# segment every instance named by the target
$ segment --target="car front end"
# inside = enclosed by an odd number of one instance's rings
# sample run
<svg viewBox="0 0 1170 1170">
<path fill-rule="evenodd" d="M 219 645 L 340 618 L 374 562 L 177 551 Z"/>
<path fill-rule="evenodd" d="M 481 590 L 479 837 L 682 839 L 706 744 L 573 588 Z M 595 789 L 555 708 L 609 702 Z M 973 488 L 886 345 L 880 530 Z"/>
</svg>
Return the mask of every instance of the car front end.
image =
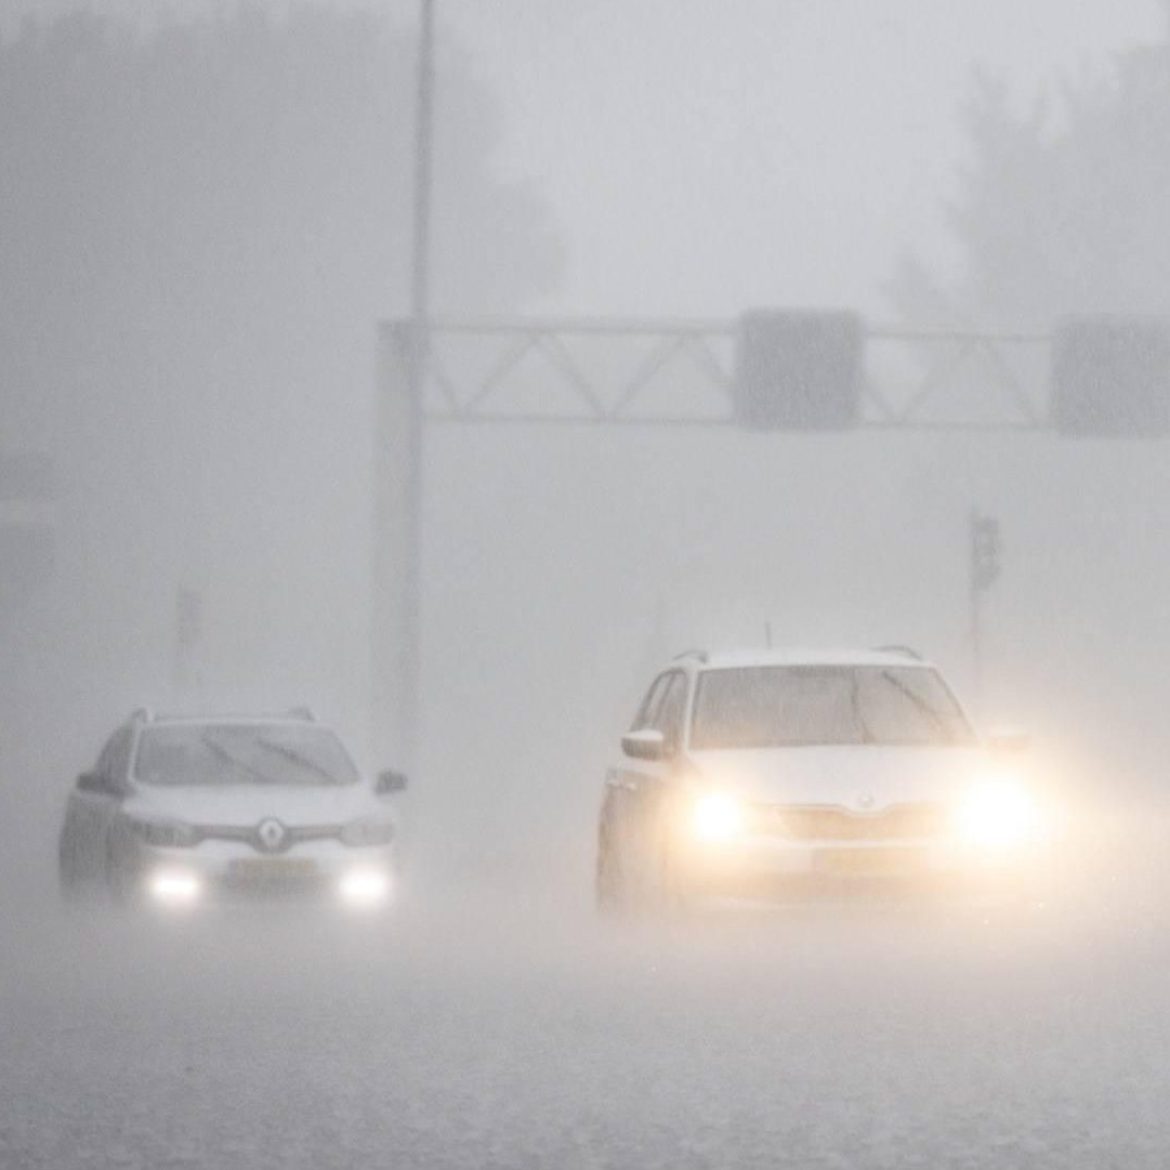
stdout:
<svg viewBox="0 0 1170 1170">
<path fill-rule="evenodd" d="M 374 782 L 361 775 L 335 733 L 306 718 L 271 720 L 226 717 L 221 719 L 178 718 L 153 720 L 142 727 L 136 740 L 132 775 L 111 836 L 109 883 L 123 902 L 179 912 L 214 903 L 284 899 L 322 902 L 356 910 L 387 908 L 395 900 L 400 818 L 392 796 L 406 781 L 388 772 Z"/>
<path fill-rule="evenodd" d="M 248 900 L 299 899 L 330 903 L 356 910 L 382 909 L 393 902 L 396 882 L 395 823 L 388 819 L 361 819 L 339 824 L 285 824 L 275 817 L 265 817 L 253 824 L 207 824 L 156 818 L 140 813 L 127 817 L 122 828 L 117 881 L 122 897 L 167 910 L 191 909 L 206 903 Z"/>
<path fill-rule="evenodd" d="M 904 782 L 914 763 L 907 751 L 900 767 L 891 755 L 838 799 L 803 800 L 704 777 L 688 787 L 672 813 L 669 838 L 674 876 L 680 888 L 690 893 L 753 897 L 802 891 L 902 891 L 1000 897 L 1008 893 L 1031 897 L 1039 890 L 1052 832 L 1051 814 L 1020 777 L 974 766 L 971 752 L 956 753 L 952 760 L 932 759 L 919 773 L 933 773 L 932 783 Z M 777 787 L 799 788 L 792 778 L 799 760 L 778 760 L 788 782 Z"/>
<path fill-rule="evenodd" d="M 699 886 L 803 885 L 815 888 L 908 888 L 1000 894 L 1033 890 L 1046 859 L 1053 821 L 1033 785 L 1025 753 L 992 750 L 976 736 L 962 708 L 935 668 L 903 652 L 880 652 L 809 662 L 767 662 L 708 668 L 698 675 L 681 798 L 673 811 L 672 842 L 680 881 Z"/>
</svg>

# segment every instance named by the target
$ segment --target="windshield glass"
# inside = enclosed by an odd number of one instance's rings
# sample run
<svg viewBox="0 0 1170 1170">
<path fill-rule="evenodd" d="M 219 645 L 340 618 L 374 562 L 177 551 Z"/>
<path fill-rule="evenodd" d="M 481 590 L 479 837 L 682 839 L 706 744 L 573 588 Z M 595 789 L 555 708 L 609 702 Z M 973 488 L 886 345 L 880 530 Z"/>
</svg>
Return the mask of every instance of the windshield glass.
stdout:
<svg viewBox="0 0 1170 1170">
<path fill-rule="evenodd" d="M 144 729 L 139 739 L 134 774 L 143 783 L 171 786 L 239 786 L 243 785 L 328 786 L 356 783 L 358 776 L 355 766 L 335 734 L 322 728 L 296 724 L 183 724 Z"/>
<path fill-rule="evenodd" d="M 895 745 L 939 745 L 971 742 L 972 732 L 956 702 L 935 671 L 925 667 L 845 666 L 760 667 L 712 670 L 700 675 L 692 724 L 691 746 L 698 750 L 799 746 L 876 744 Z"/>
</svg>

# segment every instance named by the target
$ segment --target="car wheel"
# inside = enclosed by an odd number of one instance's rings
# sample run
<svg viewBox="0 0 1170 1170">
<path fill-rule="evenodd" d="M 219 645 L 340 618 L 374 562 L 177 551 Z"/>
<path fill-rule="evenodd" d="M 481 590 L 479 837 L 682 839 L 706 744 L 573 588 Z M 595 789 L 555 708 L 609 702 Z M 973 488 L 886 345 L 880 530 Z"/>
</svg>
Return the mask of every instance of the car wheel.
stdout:
<svg viewBox="0 0 1170 1170">
<path fill-rule="evenodd" d="M 109 903 L 116 907 L 129 907 L 134 900 L 134 888 L 125 865 L 119 861 L 114 849 L 108 848 L 104 869 L 104 890 Z"/>
<path fill-rule="evenodd" d="M 595 877 L 595 902 L 598 912 L 608 915 L 624 913 L 629 907 L 629 893 L 616 850 L 610 840 L 608 828 L 603 824 L 598 836 Z"/>
<path fill-rule="evenodd" d="M 76 851 L 71 840 L 63 833 L 58 842 L 58 889 L 62 901 L 69 905 L 76 905 L 81 901 L 85 893 L 85 882 L 77 864 Z"/>
<path fill-rule="evenodd" d="M 684 918 L 691 914 L 696 907 L 696 898 L 686 879 L 686 873 L 667 844 L 660 848 L 648 901 L 650 910 L 658 917 Z"/>
</svg>

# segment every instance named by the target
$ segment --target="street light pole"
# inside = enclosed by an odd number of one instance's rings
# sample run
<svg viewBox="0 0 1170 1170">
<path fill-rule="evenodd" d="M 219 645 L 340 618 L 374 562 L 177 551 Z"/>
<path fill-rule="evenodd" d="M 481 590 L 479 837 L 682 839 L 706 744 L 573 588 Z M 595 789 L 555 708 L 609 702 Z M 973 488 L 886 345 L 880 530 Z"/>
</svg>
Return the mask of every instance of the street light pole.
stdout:
<svg viewBox="0 0 1170 1170">
<path fill-rule="evenodd" d="M 434 0 L 420 0 L 415 139 L 411 312 L 412 321 L 419 344 L 417 356 L 425 359 L 427 326 L 429 322 L 430 264 L 430 232 L 432 181 L 434 81 Z M 421 364 L 415 374 L 420 376 L 423 370 Z"/>
<path fill-rule="evenodd" d="M 421 652 L 421 522 L 423 437 L 422 428 L 422 403 L 428 357 L 430 313 L 430 251 L 434 101 L 434 0 L 420 0 L 415 139 L 412 262 L 410 365 L 408 375 L 407 441 L 409 448 L 407 499 L 407 524 L 405 589 L 402 634 L 400 688 L 401 750 L 403 765 L 411 769 L 417 765 L 419 746 Z"/>
<path fill-rule="evenodd" d="M 379 334 L 375 469 L 373 640 L 373 746 L 382 760 L 410 770 L 416 767 L 419 751 L 421 638 L 421 517 L 423 437 L 422 403 L 428 359 L 430 324 L 430 254 L 434 73 L 434 0 L 420 0 L 414 154 L 413 229 L 411 256 L 410 317 L 405 327 L 383 325 Z"/>
</svg>

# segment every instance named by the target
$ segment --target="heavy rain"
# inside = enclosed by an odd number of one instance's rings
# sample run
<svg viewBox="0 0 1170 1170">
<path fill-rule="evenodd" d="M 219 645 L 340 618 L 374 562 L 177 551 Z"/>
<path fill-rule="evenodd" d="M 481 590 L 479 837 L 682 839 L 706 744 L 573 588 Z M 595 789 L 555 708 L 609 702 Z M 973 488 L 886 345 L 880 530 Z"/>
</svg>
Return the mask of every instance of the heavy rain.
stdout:
<svg viewBox="0 0 1170 1170">
<path fill-rule="evenodd" d="M 402 1167 L 1162 1167 L 1166 1161 L 1170 868 L 1165 859 L 1170 631 L 1170 6 L 1160 0 L 947 4 L 932 0 L 292 0 L 0 0 L 0 1169 Z"/>
</svg>

